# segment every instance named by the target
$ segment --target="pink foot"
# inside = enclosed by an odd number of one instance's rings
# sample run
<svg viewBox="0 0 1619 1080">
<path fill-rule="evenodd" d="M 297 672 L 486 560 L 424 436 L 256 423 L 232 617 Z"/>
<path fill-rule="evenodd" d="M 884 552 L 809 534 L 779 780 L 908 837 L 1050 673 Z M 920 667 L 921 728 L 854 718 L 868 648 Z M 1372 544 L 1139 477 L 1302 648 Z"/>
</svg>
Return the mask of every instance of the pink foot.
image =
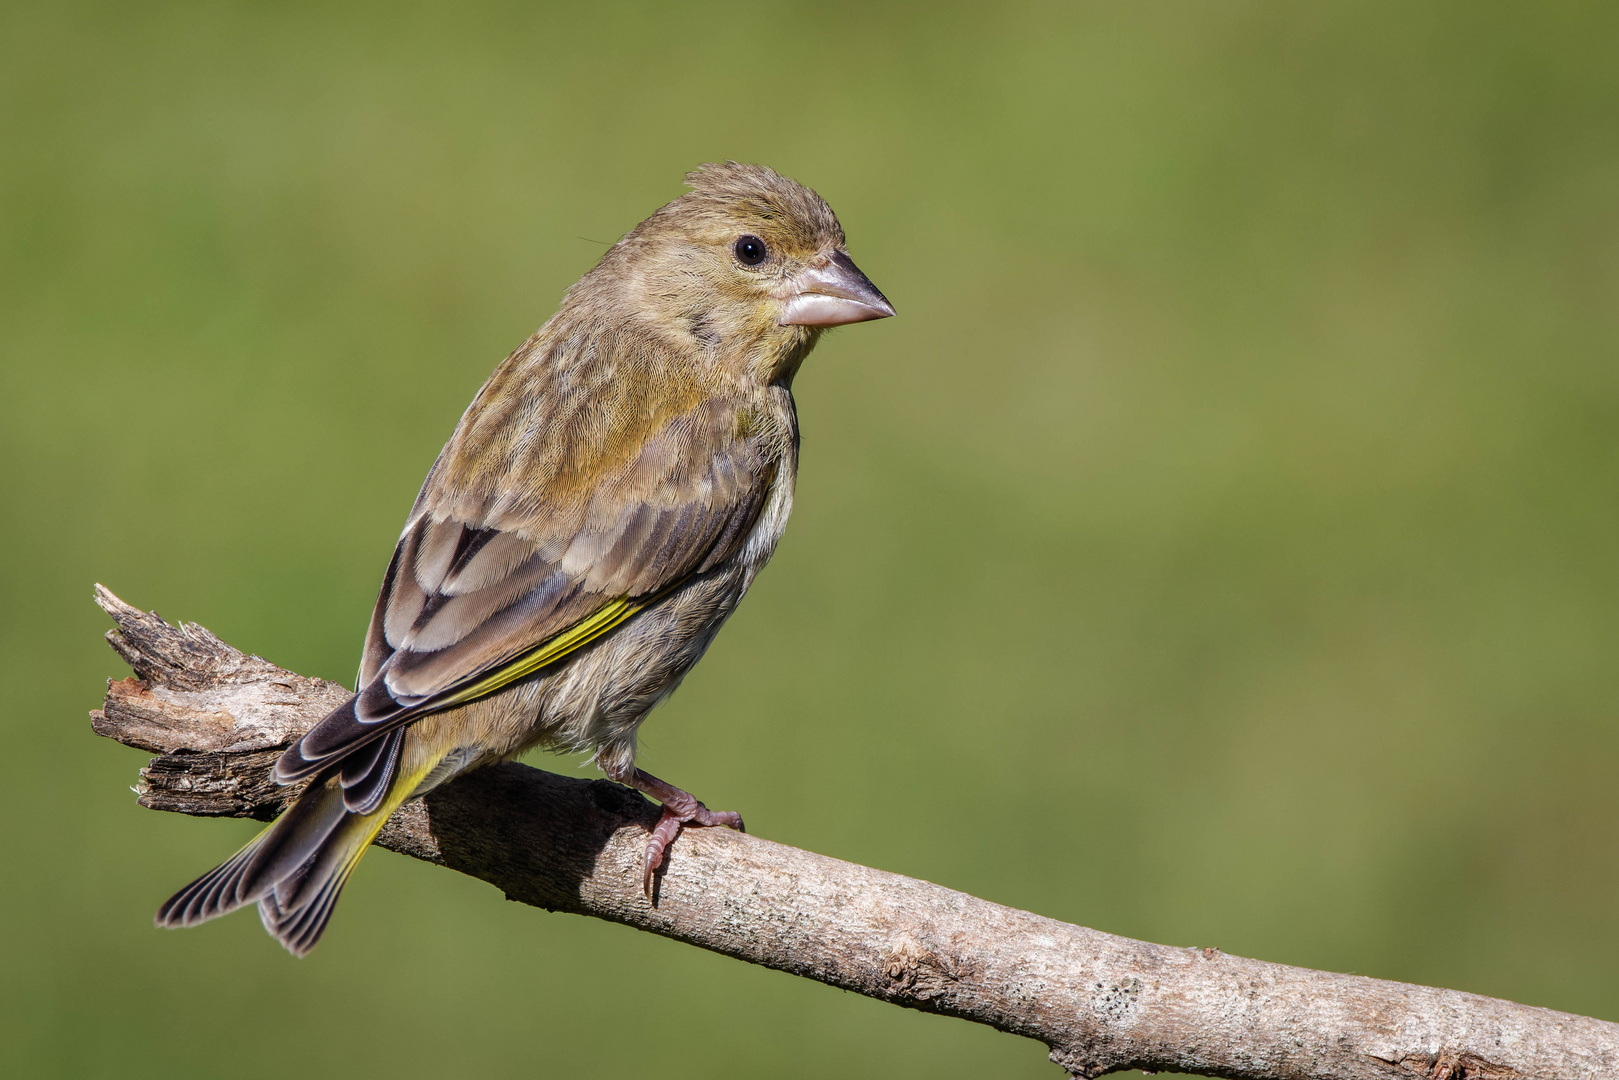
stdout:
<svg viewBox="0 0 1619 1080">
<path fill-rule="evenodd" d="M 644 865 L 643 889 L 648 899 L 652 899 L 654 874 L 663 861 L 666 849 L 679 833 L 683 825 L 692 823 L 703 826 L 723 826 L 746 832 L 742 817 L 736 812 L 711 810 L 690 794 L 642 770 L 633 769 L 613 778 L 655 799 L 662 804 L 662 813 L 648 840 Z"/>
</svg>

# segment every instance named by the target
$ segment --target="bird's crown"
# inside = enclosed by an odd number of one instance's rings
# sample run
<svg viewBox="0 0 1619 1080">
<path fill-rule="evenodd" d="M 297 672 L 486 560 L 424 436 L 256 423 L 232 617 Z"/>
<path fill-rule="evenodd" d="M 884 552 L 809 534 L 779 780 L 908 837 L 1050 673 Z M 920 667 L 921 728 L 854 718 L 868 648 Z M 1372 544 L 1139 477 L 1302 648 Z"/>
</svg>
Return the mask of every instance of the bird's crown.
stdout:
<svg viewBox="0 0 1619 1080">
<path fill-rule="evenodd" d="M 676 214 L 693 213 L 730 219 L 751 219 L 766 225 L 792 246 L 811 251 L 841 247 L 845 243 L 842 228 L 831 208 L 815 191 L 765 166 L 730 161 L 705 164 L 687 174 L 684 180 L 692 190 L 669 205 Z"/>
</svg>

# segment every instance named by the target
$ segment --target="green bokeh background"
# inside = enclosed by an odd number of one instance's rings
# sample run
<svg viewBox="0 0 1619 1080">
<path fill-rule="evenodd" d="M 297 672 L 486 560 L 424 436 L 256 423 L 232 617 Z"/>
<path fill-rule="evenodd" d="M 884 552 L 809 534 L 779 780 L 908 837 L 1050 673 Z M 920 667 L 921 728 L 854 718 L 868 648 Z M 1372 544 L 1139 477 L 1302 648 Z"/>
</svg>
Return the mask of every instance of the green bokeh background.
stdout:
<svg viewBox="0 0 1619 1080">
<path fill-rule="evenodd" d="M 552 311 L 561 291 L 706 159 L 762 160 L 818 188 L 842 216 L 856 260 L 895 301 L 901 317 L 831 335 L 798 380 L 804 448 L 796 514 L 779 554 L 705 662 L 645 729 L 645 763 L 774 838 L 1124 935 L 1472 991 L 1619 1019 L 1619 82 L 1619 6 L 1590 4 L 655 5 L 19 5 L 0 13 L 0 668 L 8 765 L 0 796 L 0 1062 L 26 1077 L 1058 1076 L 1036 1043 L 890 1007 L 621 928 L 508 904 L 488 885 L 382 853 L 363 863 L 320 950 L 295 962 L 246 913 L 182 934 L 151 929 L 156 903 L 246 838 L 253 825 L 151 814 L 129 795 L 141 755 L 91 736 L 84 715 L 123 668 L 105 646 L 92 581 L 299 671 L 347 681 L 393 537 L 434 454 L 488 370 Z"/>
</svg>

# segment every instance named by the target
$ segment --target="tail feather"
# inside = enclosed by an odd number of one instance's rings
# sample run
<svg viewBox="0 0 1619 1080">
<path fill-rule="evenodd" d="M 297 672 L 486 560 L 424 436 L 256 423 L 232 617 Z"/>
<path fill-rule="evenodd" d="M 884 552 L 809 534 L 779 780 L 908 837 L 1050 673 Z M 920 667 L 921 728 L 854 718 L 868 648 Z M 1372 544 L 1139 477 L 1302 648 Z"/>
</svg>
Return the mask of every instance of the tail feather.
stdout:
<svg viewBox="0 0 1619 1080">
<path fill-rule="evenodd" d="M 341 794 L 333 798 L 328 785 L 310 788 L 275 821 L 227 861 L 195 880 L 164 903 L 155 917 L 156 925 L 167 927 L 192 926 L 230 912 L 253 901 L 313 858 L 344 816 Z"/>
<path fill-rule="evenodd" d="M 295 955 L 305 956 L 323 935 L 341 891 L 358 860 L 357 856 L 343 864 L 335 871 L 319 879 L 319 887 L 299 904 L 288 909 L 282 906 L 272 891 L 259 904 L 261 919 L 267 930 Z"/>
<path fill-rule="evenodd" d="M 165 902 L 158 912 L 155 920 L 158 926 L 176 927 L 191 926 L 236 909 L 244 902 L 236 899 L 235 888 L 241 869 L 254 853 L 263 834 L 222 864 L 188 885 Z"/>
<path fill-rule="evenodd" d="M 345 883 L 388 817 L 411 795 L 436 762 L 428 760 L 406 774 L 392 767 L 393 782 L 378 793 L 366 792 L 375 808 L 371 813 L 355 813 L 347 808 L 340 776 L 334 774 L 312 785 L 273 823 L 227 861 L 185 887 L 163 904 L 154 921 L 161 927 L 190 927 L 257 901 L 265 928 L 295 955 L 304 955 L 320 940 Z"/>
<path fill-rule="evenodd" d="M 261 834 L 252 860 L 243 870 L 237 885 L 237 899 L 242 903 L 255 901 L 313 859 L 341 825 L 345 814 L 344 802 L 334 783 L 329 781 L 312 785 L 269 827 Z"/>
</svg>

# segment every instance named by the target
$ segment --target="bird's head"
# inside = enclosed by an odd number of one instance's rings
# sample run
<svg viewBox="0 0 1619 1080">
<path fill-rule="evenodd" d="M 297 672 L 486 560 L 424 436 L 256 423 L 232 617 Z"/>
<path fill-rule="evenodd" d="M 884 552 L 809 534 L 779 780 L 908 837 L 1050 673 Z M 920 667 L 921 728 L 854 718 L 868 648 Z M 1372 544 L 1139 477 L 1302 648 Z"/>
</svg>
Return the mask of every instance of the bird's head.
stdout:
<svg viewBox="0 0 1619 1080">
<path fill-rule="evenodd" d="M 685 177 L 692 190 L 667 204 L 615 245 L 601 266 L 622 289 L 620 300 L 662 334 L 696 345 L 720 364 L 748 369 L 771 378 L 789 376 L 824 328 L 892 316 L 895 309 L 847 255 L 842 227 L 826 202 L 812 190 L 765 167 L 731 162 L 703 166 Z"/>
</svg>

